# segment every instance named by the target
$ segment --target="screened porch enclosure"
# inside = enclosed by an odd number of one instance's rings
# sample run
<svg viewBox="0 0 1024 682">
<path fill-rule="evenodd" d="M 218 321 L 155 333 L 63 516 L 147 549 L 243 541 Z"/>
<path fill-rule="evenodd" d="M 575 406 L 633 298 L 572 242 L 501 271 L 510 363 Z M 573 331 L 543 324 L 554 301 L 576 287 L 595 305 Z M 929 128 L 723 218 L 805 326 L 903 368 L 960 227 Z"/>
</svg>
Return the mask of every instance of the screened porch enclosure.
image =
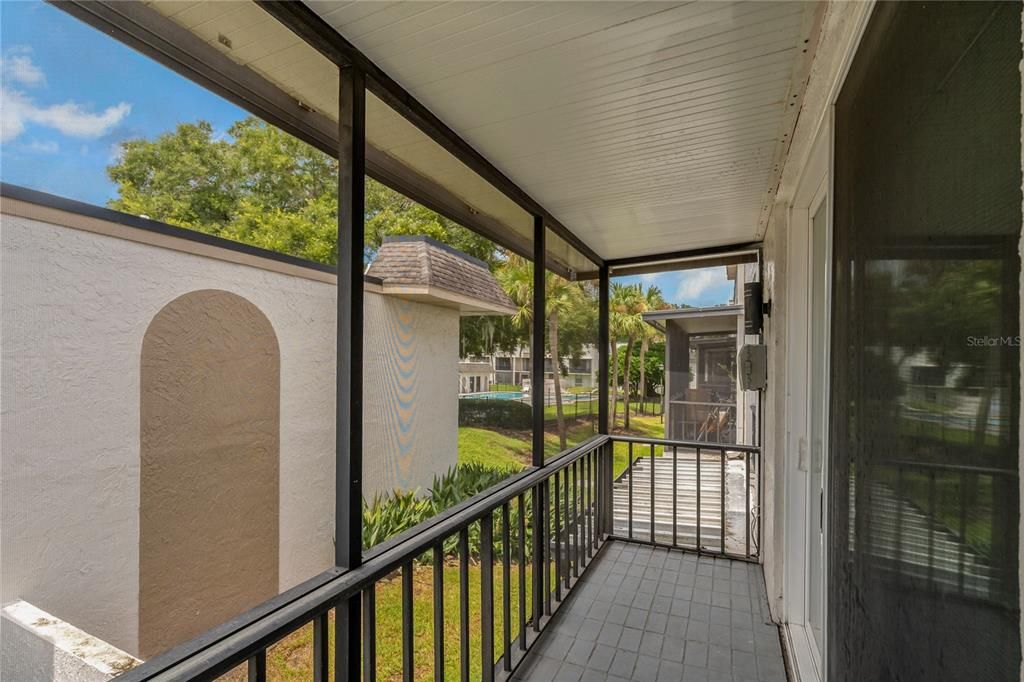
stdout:
<svg viewBox="0 0 1024 682">
<path fill-rule="evenodd" d="M 54 0 L 50 6 L 248 114 L 252 125 L 304 151 L 289 181 L 322 162 L 326 193 L 293 212 L 240 203 L 252 224 L 283 217 L 290 229 L 313 220 L 320 262 L 284 252 L 294 241 L 245 238 L 233 213 L 217 233 L 110 200 L 112 209 L 3 182 L 4 356 L 16 381 L 4 382 L 4 559 L 4 677 L 60 681 L 64 657 L 118 680 L 363 680 L 850 681 L 1020 678 L 1021 243 L 1021 7 L 1003 3 L 687 2 L 424 2 Z M 247 167 L 224 149 L 248 139 L 211 129 L 210 137 L 246 188 L 269 184 L 277 158 Z M 53 635 L 63 627 L 125 656 L 103 670 Z M 661 384 L 637 370 L 654 332 L 664 347 Z M 618 285 L 664 288 L 661 305 L 613 295 Z M 61 415 L 62 430 L 42 426 L 39 415 Z M 664 409 L 647 413 L 652 392 Z"/>
</svg>

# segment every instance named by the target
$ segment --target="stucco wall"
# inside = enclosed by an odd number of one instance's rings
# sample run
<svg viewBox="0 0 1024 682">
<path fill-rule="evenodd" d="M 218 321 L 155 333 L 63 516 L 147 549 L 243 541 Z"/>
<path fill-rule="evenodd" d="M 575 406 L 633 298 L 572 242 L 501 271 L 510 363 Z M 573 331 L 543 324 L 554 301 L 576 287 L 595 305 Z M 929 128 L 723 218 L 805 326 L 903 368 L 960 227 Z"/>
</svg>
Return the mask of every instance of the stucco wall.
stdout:
<svg viewBox="0 0 1024 682">
<path fill-rule="evenodd" d="M 293 266 L 239 264 L 235 254 L 204 245 L 200 256 L 162 235 L 159 247 L 123 227 L 91 224 L 82 230 L 78 216 L 5 199 L 2 223 L 2 441 L 2 579 L 0 603 L 22 598 L 129 653 L 138 652 L 140 461 L 140 355 L 147 326 L 167 303 L 188 292 L 205 289 L 225 291 L 245 298 L 263 313 L 273 327 L 280 347 L 279 588 L 285 589 L 333 565 L 335 349 L 335 290 L 332 277 L 312 270 L 307 278 Z M 366 492 L 392 484 L 427 487 L 432 473 L 445 470 L 456 463 L 458 312 L 425 304 L 396 301 L 368 291 L 366 298 Z M 385 390 L 395 378 L 407 378 L 411 370 L 416 391 Z M 412 359 L 390 355 L 399 348 L 389 342 L 401 335 Z M 405 426 L 401 443 L 392 442 L 390 428 Z"/>
</svg>

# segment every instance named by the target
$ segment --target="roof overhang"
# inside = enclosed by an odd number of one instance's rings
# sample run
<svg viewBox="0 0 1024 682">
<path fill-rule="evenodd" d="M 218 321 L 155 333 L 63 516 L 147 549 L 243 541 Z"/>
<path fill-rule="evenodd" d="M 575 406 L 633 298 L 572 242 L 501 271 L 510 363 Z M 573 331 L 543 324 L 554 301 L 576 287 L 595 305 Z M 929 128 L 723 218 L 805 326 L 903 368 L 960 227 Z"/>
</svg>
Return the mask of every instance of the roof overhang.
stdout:
<svg viewBox="0 0 1024 682">
<path fill-rule="evenodd" d="M 457 309 L 462 316 L 503 315 L 513 315 L 518 311 L 514 308 L 503 306 L 435 286 L 423 285 L 389 284 L 381 284 L 381 293 L 403 299 L 443 307 Z"/>
<path fill-rule="evenodd" d="M 690 334 L 736 331 L 737 319 L 743 315 L 743 305 L 725 305 L 700 308 L 685 308 L 662 310 L 646 312 L 642 314 L 644 321 L 665 334 L 668 324 L 675 326 Z"/>
<path fill-rule="evenodd" d="M 353 63 L 367 71 L 367 173 L 521 255 L 531 255 L 535 215 L 547 226 L 547 266 L 565 276 L 592 277 L 595 266 L 609 260 L 753 241 L 761 236 L 798 113 L 821 14 L 821 3 L 699 2 L 686 3 L 642 2 L 432 3 L 408 2 L 341 3 L 312 0 L 306 4 L 200 1 L 135 3 L 70 1 L 57 4 L 325 151 L 337 151 L 338 65 Z"/>
</svg>

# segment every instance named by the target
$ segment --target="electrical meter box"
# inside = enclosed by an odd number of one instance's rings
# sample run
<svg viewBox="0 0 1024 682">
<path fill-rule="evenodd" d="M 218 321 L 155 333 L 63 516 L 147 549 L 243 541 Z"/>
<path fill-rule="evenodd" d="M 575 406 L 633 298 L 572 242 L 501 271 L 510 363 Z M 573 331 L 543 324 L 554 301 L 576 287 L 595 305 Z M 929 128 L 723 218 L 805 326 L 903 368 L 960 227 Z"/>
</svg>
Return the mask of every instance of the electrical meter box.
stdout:
<svg viewBox="0 0 1024 682">
<path fill-rule="evenodd" d="M 746 344 L 740 348 L 738 355 L 737 368 L 739 376 L 739 382 L 741 390 L 762 390 L 766 388 L 767 382 L 767 347 L 763 344 Z"/>
</svg>

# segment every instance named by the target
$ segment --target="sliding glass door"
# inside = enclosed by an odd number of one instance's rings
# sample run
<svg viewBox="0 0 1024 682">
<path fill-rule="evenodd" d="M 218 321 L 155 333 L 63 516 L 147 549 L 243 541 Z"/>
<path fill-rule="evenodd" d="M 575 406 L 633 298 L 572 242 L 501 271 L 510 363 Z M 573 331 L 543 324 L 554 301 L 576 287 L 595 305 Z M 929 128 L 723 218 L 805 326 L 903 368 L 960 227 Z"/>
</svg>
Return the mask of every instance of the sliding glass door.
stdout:
<svg viewBox="0 0 1024 682">
<path fill-rule="evenodd" d="M 989 3 L 881 3 L 876 7 L 835 108 L 833 308 L 828 463 L 828 673 L 831 680 L 1016 680 L 1020 661 L 1018 570 L 1020 376 L 1020 266 L 1018 248 L 1021 232 L 1021 5 Z"/>
</svg>

